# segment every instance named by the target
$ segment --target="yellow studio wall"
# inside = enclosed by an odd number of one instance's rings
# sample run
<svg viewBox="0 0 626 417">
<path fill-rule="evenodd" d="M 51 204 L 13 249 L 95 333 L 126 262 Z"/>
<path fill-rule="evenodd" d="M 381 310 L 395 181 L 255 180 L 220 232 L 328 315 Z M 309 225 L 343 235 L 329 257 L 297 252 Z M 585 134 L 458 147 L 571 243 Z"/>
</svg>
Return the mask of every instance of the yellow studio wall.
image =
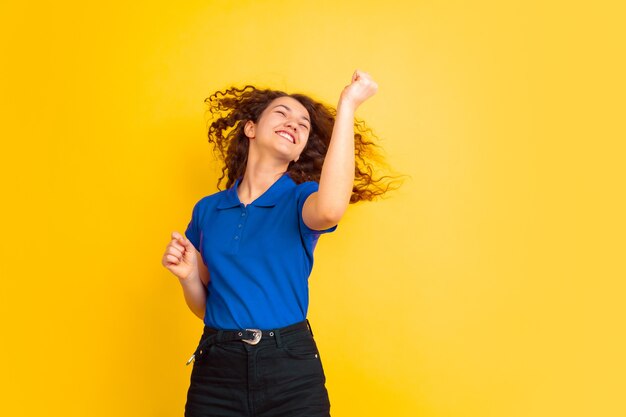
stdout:
<svg viewBox="0 0 626 417">
<path fill-rule="evenodd" d="M 310 320 L 321 352 L 334 416 L 512 417 L 541 416 L 624 416 L 625 231 L 623 6 L 615 3 L 461 1 L 323 1 L 49 2 L 4 1 L 0 7 L 2 153 L 1 325 L 0 364 L 2 371 L 0 416 L 182 416 L 191 368 L 184 365 L 199 339 L 203 324 L 186 307 L 178 281 L 159 262 L 173 230 L 184 232 L 196 200 L 215 191 L 218 170 L 206 139 L 204 98 L 216 89 L 249 83 L 309 94 L 334 105 L 355 68 L 369 72 L 379 84 L 379 92 L 356 112 L 379 134 L 390 165 L 411 177 L 389 199 L 352 206 L 334 234 L 321 237 L 311 280 Z"/>
</svg>

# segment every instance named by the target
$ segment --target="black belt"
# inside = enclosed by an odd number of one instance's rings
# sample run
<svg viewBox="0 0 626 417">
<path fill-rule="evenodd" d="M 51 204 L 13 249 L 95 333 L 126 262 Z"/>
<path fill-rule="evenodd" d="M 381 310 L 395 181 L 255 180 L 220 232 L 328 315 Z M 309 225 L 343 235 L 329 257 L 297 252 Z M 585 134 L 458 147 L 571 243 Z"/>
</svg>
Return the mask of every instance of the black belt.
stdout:
<svg viewBox="0 0 626 417">
<path fill-rule="evenodd" d="M 187 365 L 194 361 L 197 354 L 203 354 L 203 349 L 211 345 L 219 343 L 239 340 L 252 345 L 258 344 L 262 338 L 270 338 L 275 337 L 277 333 L 282 334 L 298 330 L 309 330 L 312 334 L 308 320 L 306 320 L 292 325 L 277 329 L 269 330 L 252 329 L 232 330 L 219 330 L 206 327 L 204 332 L 209 334 L 199 345 L 194 353 L 189 359 L 186 364 Z"/>
</svg>

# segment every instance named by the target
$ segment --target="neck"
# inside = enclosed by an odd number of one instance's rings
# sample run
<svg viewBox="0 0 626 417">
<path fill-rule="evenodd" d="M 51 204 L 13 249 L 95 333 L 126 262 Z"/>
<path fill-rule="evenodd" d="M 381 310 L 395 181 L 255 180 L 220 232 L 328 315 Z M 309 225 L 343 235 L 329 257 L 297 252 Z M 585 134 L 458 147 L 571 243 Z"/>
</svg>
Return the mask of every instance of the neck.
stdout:
<svg viewBox="0 0 626 417">
<path fill-rule="evenodd" d="M 238 197 L 243 204 L 246 205 L 253 201 L 261 195 L 275 183 L 287 170 L 288 164 L 273 165 L 265 164 L 249 159 L 246 168 L 243 179 L 239 184 L 237 190 Z"/>
</svg>

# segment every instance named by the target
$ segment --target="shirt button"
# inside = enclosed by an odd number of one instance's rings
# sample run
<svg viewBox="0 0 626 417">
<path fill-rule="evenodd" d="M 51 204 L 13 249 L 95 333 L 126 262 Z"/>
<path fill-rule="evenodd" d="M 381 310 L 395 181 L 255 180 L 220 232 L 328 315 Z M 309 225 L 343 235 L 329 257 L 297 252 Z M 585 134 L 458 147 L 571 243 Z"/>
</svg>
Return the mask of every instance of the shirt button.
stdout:
<svg viewBox="0 0 626 417">
<path fill-rule="evenodd" d="M 239 238 L 239 236 L 235 236 L 235 240 L 238 240 Z"/>
<path fill-rule="evenodd" d="M 246 213 L 242 213 L 241 215 L 242 217 L 246 215 Z"/>
<path fill-rule="evenodd" d="M 238 228 L 241 228 L 242 226 L 242 224 L 240 224 L 239 223 Z"/>
</svg>

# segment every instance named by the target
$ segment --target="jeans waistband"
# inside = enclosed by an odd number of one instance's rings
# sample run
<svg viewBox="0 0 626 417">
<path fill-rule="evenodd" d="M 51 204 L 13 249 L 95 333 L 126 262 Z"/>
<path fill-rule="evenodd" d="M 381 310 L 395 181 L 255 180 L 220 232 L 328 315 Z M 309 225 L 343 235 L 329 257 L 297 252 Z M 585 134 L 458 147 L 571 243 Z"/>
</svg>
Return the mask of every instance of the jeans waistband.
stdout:
<svg viewBox="0 0 626 417">
<path fill-rule="evenodd" d="M 217 339 L 227 338 L 230 340 L 236 340 L 239 338 L 245 337 L 252 330 L 261 332 L 262 338 L 269 337 L 274 337 L 278 332 L 282 335 L 303 330 L 308 330 L 312 333 L 309 321 L 306 318 L 306 320 L 287 326 L 281 328 L 265 330 L 257 329 L 239 329 L 235 330 L 215 329 L 204 325 L 203 335 L 221 334 L 222 336 Z"/>
<path fill-rule="evenodd" d="M 281 337 L 286 337 L 300 332 L 307 331 L 313 336 L 309 321 L 306 320 L 281 328 L 269 330 L 253 329 L 227 330 L 216 329 L 205 326 L 201 340 L 193 355 L 187 360 L 187 365 L 193 361 L 197 354 L 202 354 L 204 349 L 211 345 L 223 342 L 237 341 L 238 340 L 247 343 L 251 345 L 255 345 L 264 340 L 274 339 L 277 345 L 281 345 Z"/>
</svg>

